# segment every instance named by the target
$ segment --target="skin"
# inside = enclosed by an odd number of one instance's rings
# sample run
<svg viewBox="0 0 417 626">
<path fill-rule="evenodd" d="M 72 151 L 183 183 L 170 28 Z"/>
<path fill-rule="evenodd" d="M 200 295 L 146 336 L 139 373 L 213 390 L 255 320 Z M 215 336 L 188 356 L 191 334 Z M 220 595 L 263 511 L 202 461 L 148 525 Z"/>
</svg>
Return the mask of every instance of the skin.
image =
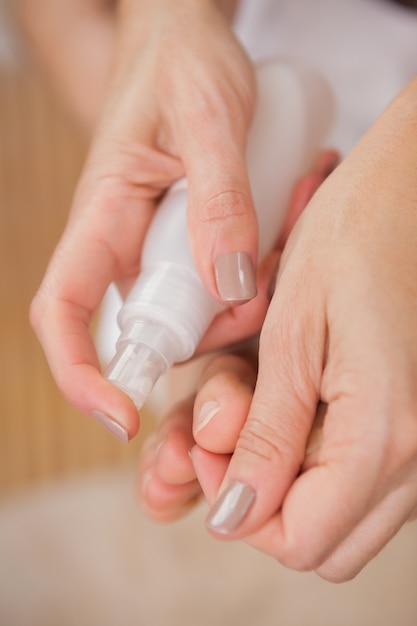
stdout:
<svg viewBox="0 0 417 626">
<path fill-rule="evenodd" d="M 276 289 L 260 336 L 259 367 L 255 388 L 246 364 L 232 356 L 215 361 L 205 375 L 193 405 L 185 402 L 161 427 L 158 450 L 146 450 L 139 475 L 139 498 L 150 514 L 159 519 L 171 517 L 185 508 L 186 487 L 173 498 L 175 457 L 186 447 L 192 450 L 187 469 L 193 470 L 211 506 L 220 490 L 235 480 L 248 484 L 256 492 L 256 500 L 238 528 L 227 535 L 209 531 L 222 539 L 243 539 L 295 570 L 313 570 L 329 581 L 342 582 L 353 578 L 417 512 L 417 323 L 417 285 L 414 277 L 417 258 L 416 212 L 417 208 L 417 149 L 414 139 L 417 128 L 417 79 L 404 89 L 356 147 L 315 193 L 289 238 L 281 260 Z M 319 449 L 306 457 L 306 449 L 319 400 L 327 405 Z M 222 407 L 201 431 L 195 425 L 201 408 L 207 401 Z M 149 477 L 155 475 L 167 491 L 155 489 Z"/>
<path fill-rule="evenodd" d="M 417 207 L 417 79 L 401 92 L 354 149 L 313 195 L 287 242 L 282 255 L 274 297 L 269 306 L 268 287 L 279 253 L 258 269 L 258 298 L 217 318 L 203 342 L 200 350 L 238 341 L 258 331 L 265 317 L 259 343 L 259 371 L 239 357 L 225 356 L 211 367 L 195 397 L 172 412 L 142 459 L 138 493 L 143 506 L 156 519 L 171 519 L 185 511 L 202 490 L 211 506 L 220 490 L 237 481 L 247 484 L 257 497 L 239 526 L 227 535 L 212 532 L 221 539 L 242 539 L 296 570 L 316 570 L 320 576 L 335 582 L 351 579 L 416 512 L 417 500 L 417 371 L 416 211 Z M 75 195 L 66 228 L 31 308 L 31 321 L 44 349 L 57 384 L 71 403 L 89 416 L 95 409 L 111 417 L 133 437 L 138 429 L 138 416 L 130 399 L 103 378 L 88 326 L 109 284 L 114 280 L 125 295 L 140 269 L 140 247 L 159 198 L 175 179 L 187 174 L 190 186 L 189 233 L 198 269 L 208 290 L 217 298 L 213 269 L 214 259 L 223 252 L 247 251 L 256 266 L 257 248 L 255 223 L 243 154 L 255 100 L 252 66 L 232 33 L 224 14 L 212 1 L 127 0 L 118 4 L 114 20 L 110 5 L 96 2 L 102 21 L 96 31 L 101 63 L 88 54 L 76 71 L 61 65 L 74 79 L 60 82 L 74 94 L 95 75 L 94 99 L 72 99 L 89 130 L 97 112 L 89 155 Z M 327 407 L 319 450 L 305 456 L 319 401 Z M 200 431 L 193 422 L 207 400 L 222 407 Z M 50 74 L 60 77 L 59 60 L 50 63 Z M 62 37 L 63 49 L 70 50 L 70 35 Z M 295 222 L 290 218 L 282 244 Z"/>
<path fill-rule="evenodd" d="M 203 461 L 203 485 L 207 482 L 215 465 L 209 468 L 205 479 L 204 457 L 215 459 L 220 466 L 230 458 L 248 413 L 257 377 L 258 353 L 258 340 L 256 336 L 240 344 L 229 353 L 222 353 L 214 357 L 204 369 L 196 394 L 175 405 L 162 422 L 159 430 L 149 437 L 142 450 L 137 483 L 137 497 L 141 505 L 150 517 L 161 522 L 169 522 L 180 517 L 196 504 L 203 494 L 196 470 L 199 454 Z M 285 223 L 274 253 L 266 259 L 264 265 L 269 266 L 274 273 L 262 271 L 261 276 L 273 278 L 269 284 L 264 280 L 257 281 L 269 306 L 272 295 L 271 289 L 275 289 L 276 274 L 281 253 L 289 236 L 306 205 L 319 187 L 335 167 L 340 157 L 334 150 L 326 150 L 318 155 L 312 171 L 300 180 L 294 189 Z M 230 315 L 230 321 L 220 316 L 214 322 L 202 344 L 212 345 L 215 340 L 219 341 L 219 348 L 225 345 L 227 335 L 235 324 Z M 220 407 L 211 420 L 201 428 L 198 418 L 202 408 L 215 402 Z M 309 461 L 314 462 L 314 454 L 309 454 Z M 317 422 L 315 431 L 320 432 Z M 215 453 L 212 457 L 206 453 Z"/>
<path fill-rule="evenodd" d="M 127 430 L 129 439 L 136 434 L 139 424 L 137 412 L 129 398 L 103 378 L 89 329 L 90 322 L 109 284 L 116 281 L 123 296 L 127 293 L 140 268 L 140 253 L 145 233 L 161 194 L 177 179 L 185 174 L 189 177 L 189 227 L 191 243 L 200 273 L 209 291 L 218 298 L 213 269 L 214 258 L 225 252 L 246 251 L 257 264 L 256 222 L 245 165 L 244 149 L 255 98 L 252 66 L 231 31 L 227 21 L 216 5 L 209 1 L 176 3 L 169 0 L 149 1 L 121 2 L 118 6 L 115 37 L 116 43 L 106 95 L 94 133 L 88 158 L 76 190 L 67 225 L 31 307 L 31 322 L 41 342 L 57 384 L 70 403 L 87 415 L 99 410 Z M 261 308 L 254 315 L 258 327 L 266 306 L 258 299 Z M 243 333 L 253 333 L 252 313 L 248 311 L 249 326 Z M 243 332 L 240 328 L 231 338 L 237 340 Z M 217 159 L 212 159 L 215 147 Z"/>
<path fill-rule="evenodd" d="M 19 0 L 15 4 L 16 17 L 32 55 L 36 60 L 63 106 L 86 135 L 90 138 L 100 109 L 104 101 L 110 77 L 111 62 L 115 43 L 116 26 L 115 21 L 115 2 L 108 0 Z"/>
</svg>

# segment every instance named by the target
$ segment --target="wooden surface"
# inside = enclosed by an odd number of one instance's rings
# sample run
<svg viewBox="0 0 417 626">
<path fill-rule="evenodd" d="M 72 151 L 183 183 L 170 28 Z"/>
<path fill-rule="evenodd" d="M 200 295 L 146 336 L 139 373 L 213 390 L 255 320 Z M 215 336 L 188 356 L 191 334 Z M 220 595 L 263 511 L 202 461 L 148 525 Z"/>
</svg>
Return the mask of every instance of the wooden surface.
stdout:
<svg viewBox="0 0 417 626">
<path fill-rule="evenodd" d="M 141 435 L 127 446 L 116 441 L 89 418 L 82 416 L 69 406 L 57 391 L 40 347 L 28 323 L 29 303 L 40 282 L 48 260 L 64 226 L 76 180 L 84 158 L 85 144 L 71 122 L 64 114 L 34 69 L 25 64 L 6 69 L 0 66 L 0 342 L 0 490 L 6 490 L 103 465 L 118 464 L 134 461 L 151 419 L 143 416 Z"/>
</svg>

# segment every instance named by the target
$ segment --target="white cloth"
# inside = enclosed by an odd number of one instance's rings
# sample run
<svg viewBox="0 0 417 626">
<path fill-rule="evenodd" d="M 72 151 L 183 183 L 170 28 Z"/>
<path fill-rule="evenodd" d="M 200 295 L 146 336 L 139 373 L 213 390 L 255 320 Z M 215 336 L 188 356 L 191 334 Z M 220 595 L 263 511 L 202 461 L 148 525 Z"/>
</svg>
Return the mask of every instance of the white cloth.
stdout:
<svg viewBox="0 0 417 626">
<path fill-rule="evenodd" d="M 386 0 L 241 0 L 234 27 L 235 31 L 251 58 L 255 61 L 276 56 L 286 56 L 303 60 L 320 70 L 332 86 L 336 97 L 338 112 L 336 124 L 331 137 L 331 144 L 345 152 L 351 148 L 390 101 L 417 72 L 417 10 L 411 10 Z"/>
</svg>

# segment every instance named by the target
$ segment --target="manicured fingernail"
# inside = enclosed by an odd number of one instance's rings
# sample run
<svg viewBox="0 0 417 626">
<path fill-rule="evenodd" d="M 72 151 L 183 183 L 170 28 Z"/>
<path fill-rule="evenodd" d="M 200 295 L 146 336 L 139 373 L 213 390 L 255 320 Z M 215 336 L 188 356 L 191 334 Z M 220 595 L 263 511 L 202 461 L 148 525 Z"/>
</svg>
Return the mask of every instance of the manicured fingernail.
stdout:
<svg viewBox="0 0 417 626">
<path fill-rule="evenodd" d="M 208 424 L 211 420 L 220 410 L 220 405 L 215 401 L 208 401 L 204 403 L 199 412 L 196 419 L 196 425 L 195 432 L 198 432 Z"/>
<path fill-rule="evenodd" d="M 127 430 L 113 419 L 103 413 L 99 411 L 92 411 L 91 416 L 97 421 L 107 430 L 122 442 L 127 443 L 129 439 Z"/>
<path fill-rule="evenodd" d="M 218 533 L 226 535 L 236 530 L 244 519 L 249 511 L 255 500 L 256 495 L 254 490 L 245 483 L 237 482 L 233 482 L 222 492 L 213 506 L 206 520 L 207 526 Z"/>
<path fill-rule="evenodd" d="M 236 252 L 218 255 L 214 263 L 214 268 L 217 287 L 219 295 L 225 302 L 236 303 L 240 303 L 245 302 L 255 297 L 257 293 L 256 279 L 254 267 L 250 255 L 245 252 Z"/>
</svg>

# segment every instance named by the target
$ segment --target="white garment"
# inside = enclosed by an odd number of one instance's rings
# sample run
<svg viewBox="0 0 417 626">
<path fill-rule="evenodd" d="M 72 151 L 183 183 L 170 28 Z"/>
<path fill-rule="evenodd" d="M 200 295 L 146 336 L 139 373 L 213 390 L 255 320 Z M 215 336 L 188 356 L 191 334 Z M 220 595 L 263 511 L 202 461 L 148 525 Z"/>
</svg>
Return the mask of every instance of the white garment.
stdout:
<svg viewBox="0 0 417 626">
<path fill-rule="evenodd" d="M 234 27 L 235 31 L 251 58 L 256 61 L 276 56 L 297 58 L 307 62 L 322 72 L 332 86 L 337 100 L 338 114 L 337 121 L 329 143 L 344 152 L 348 151 L 378 116 L 389 102 L 417 72 L 417 10 L 411 10 L 386 0 L 241 0 Z"/>
</svg>

